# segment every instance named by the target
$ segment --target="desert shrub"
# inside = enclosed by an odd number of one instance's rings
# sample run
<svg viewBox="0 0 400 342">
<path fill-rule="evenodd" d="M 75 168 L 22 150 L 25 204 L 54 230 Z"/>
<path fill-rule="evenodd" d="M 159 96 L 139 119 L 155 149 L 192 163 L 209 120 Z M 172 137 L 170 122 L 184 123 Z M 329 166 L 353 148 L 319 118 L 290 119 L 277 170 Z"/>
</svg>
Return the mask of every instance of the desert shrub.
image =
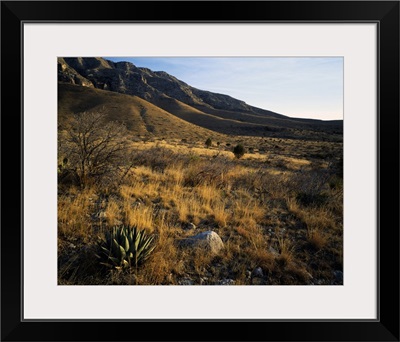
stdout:
<svg viewBox="0 0 400 342">
<path fill-rule="evenodd" d="M 63 158 L 62 162 L 58 165 L 58 173 L 57 171 L 58 183 L 59 185 L 64 184 L 62 185 L 70 186 L 72 185 L 79 186 L 80 182 L 79 177 L 75 169 L 70 166 L 68 158 Z"/>
<path fill-rule="evenodd" d="M 343 155 L 341 155 L 338 159 L 331 163 L 330 168 L 331 172 L 336 176 L 342 178 L 343 178 Z"/>
<path fill-rule="evenodd" d="M 324 204 L 328 201 L 329 197 L 326 191 L 329 187 L 328 182 L 330 175 L 327 170 L 312 170 L 308 171 L 304 170 L 300 170 L 294 174 L 288 185 L 296 195 L 295 195 L 298 202 L 305 206 L 320 206 Z"/>
<path fill-rule="evenodd" d="M 238 144 L 233 148 L 233 152 L 235 156 L 235 157 L 239 159 L 240 158 L 245 154 L 245 149 L 243 145 L 242 144 Z"/>
<path fill-rule="evenodd" d="M 189 152 L 188 156 L 184 162 L 185 165 L 187 166 L 195 164 L 200 162 L 201 160 L 200 156 L 197 154 L 193 152 Z"/>
<path fill-rule="evenodd" d="M 207 148 L 211 146 L 212 145 L 212 141 L 211 138 L 207 138 L 207 141 L 206 139 L 205 144 Z"/>
<path fill-rule="evenodd" d="M 212 185 L 218 188 L 225 186 L 227 181 L 228 181 L 226 176 L 233 167 L 232 163 L 228 159 L 222 158 L 214 158 L 216 159 L 201 162 L 194 164 L 189 168 L 185 174 L 184 181 L 184 186 L 190 186 L 192 187 L 200 185 Z"/>
<path fill-rule="evenodd" d="M 100 111 L 98 112 L 85 112 L 73 115 L 68 127 L 64 130 L 59 132 L 59 147 L 58 149 L 59 157 L 68 160 L 68 169 L 64 166 L 61 176 L 72 175 L 76 176 L 80 185 L 84 187 L 89 184 L 109 184 L 117 180 L 123 167 L 129 165 L 128 141 L 127 139 L 126 128 L 123 124 L 116 122 L 107 120 L 107 116 L 105 112 Z"/>
<path fill-rule="evenodd" d="M 133 160 L 135 165 L 138 165 L 150 167 L 152 171 L 163 173 L 167 167 L 176 162 L 179 158 L 179 156 L 171 150 L 160 146 L 161 147 L 155 147 L 139 152 L 137 152 Z"/>
<path fill-rule="evenodd" d="M 329 199 L 328 195 L 324 193 L 320 193 L 300 192 L 296 195 L 296 200 L 301 204 L 305 206 L 321 206 L 327 203 Z"/>
<path fill-rule="evenodd" d="M 334 175 L 330 177 L 329 182 L 329 187 L 332 189 L 342 189 L 343 187 L 343 178 L 340 177 L 336 175 Z"/>
<path fill-rule="evenodd" d="M 112 268 L 124 268 L 133 266 L 135 267 L 141 264 L 148 258 L 155 248 L 154 239 L 154 235 L 148 235 L 145 230 L 140 230 L 135 227 L 127 226 L 114 226 L 112 232 L 107 232 L 105 239 L 100 239 L 99 244 L 99 251 L 98 256 L 102 264 Z"/>
</svg>

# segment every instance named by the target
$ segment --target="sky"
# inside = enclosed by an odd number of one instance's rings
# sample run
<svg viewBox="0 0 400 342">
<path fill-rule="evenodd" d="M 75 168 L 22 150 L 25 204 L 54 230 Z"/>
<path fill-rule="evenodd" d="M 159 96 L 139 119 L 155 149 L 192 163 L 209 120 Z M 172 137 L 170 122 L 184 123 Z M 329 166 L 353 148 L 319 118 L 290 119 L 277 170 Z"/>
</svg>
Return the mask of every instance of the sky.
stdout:
<svg viewBox="0 0 400 342">
<path fill-rule="evenodd" d="M 286 115 L 290 117 L 329 120 L 343 119 L 343 57 L 338 57 L 103 57 L 114 62 L 127 61 L 138 67 L 145 67 L 155 71 L 165 71 L 191 86 L 203 90 L 229 95 L 250 105 Z"/>
</svg>

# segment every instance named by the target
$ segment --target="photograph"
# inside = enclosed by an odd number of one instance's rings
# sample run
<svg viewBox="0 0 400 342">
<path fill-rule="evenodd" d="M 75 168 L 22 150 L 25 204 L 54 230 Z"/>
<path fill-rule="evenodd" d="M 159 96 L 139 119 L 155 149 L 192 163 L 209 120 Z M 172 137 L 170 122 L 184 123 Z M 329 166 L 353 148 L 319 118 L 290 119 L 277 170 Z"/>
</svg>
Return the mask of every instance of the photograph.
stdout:
<svg viewBox="0 0 400 342">
<path fill-rule="evenodd" d="M 58 81 L 58 163 L 57 211 L 58 285 L 343 285 L 343 57 L 246 57 L 59 57 L 57 61 Z"/>
<path fill-rule="evenodd" d="M 185 1 L 27 1 L 1 0 L 1 206 L 0 341 L 308 341 L 400 341 L 399 234 L 399 53 L 400 1 Z"/>
</svg>

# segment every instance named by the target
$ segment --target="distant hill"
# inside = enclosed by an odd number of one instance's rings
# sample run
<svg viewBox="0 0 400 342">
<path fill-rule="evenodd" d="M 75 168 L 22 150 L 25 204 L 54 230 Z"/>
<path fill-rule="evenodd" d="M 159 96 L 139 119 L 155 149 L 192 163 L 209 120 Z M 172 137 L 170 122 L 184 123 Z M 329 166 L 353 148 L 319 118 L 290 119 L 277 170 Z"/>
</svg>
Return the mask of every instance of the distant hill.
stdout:
<svg viewBox="0 0 400 342">
<path fill-rule="evenodd" d="M 338 141 L 342 140 L 343 120 L 328 121 L 305 119 L 297 119 L 252 106 L 232 97 L 195 88 L 163 71 L 155 71 L 145 68 L 140 68 L 129 62 L 114 62 L 101 58 L 76 57 L 78 58 L 58 58 L 59 100 L 59 116 L 62 118 L 69 113 L 105 106 L 111 111 L 111 116 L 126 121 L 128 128 L 134 129 L 137 134 L 163 135 L 169 132 L 169 136 L 176 135 L 181 136 L 182 132 L 177 131 L 181 127 L 183 132 L 190 131 L 200 136 L 204 134 L 219 133 L 233 135 L 264 136 L 316 139 L 321 137 L 325 139 Z"/>
<path fill-rule="evenodd" d="M 59 124 L 61 127 L 68 122 L 71 113 L 76 113 L 95 110 L 104 110 L 108 113 L 109 119 L 125 123 L 126 127 L 138 138 L 150 138 L 152 137 L 201 140 L 206 139 L 203 137 L 212 137 L 217 140 L 220 134 L 187 122 L 152 104 L 136 96 L 127 95 L 98 89 L 62 83 L 59 83 L 58 115 L 59 119 Z"/>
</svg>

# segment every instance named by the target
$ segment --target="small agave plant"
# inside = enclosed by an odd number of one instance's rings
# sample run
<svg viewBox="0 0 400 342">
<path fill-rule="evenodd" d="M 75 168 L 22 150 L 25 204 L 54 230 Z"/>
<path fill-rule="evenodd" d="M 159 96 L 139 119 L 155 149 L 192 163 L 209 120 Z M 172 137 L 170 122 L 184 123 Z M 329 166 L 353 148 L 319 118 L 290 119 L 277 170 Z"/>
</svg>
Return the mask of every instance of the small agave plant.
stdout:
<svg viewBox="0 0 400 342">
<path fill-rule="evenodd" d="M 98 256 L 102 261 L 101 263 L 109 267 L 114 267 L 118 269 L 132 266 L 135 267 L 143 263 L 150 255 L 153 251 L 155 247 L 153 235 L 147 235 L 145 230 L 140 230 L 135 227 L 121 225 L 113 227 L 112 232 L 107 233 L 105 239 L 100 239 L 99 244 L 100 252 Z"/>
</svg>

